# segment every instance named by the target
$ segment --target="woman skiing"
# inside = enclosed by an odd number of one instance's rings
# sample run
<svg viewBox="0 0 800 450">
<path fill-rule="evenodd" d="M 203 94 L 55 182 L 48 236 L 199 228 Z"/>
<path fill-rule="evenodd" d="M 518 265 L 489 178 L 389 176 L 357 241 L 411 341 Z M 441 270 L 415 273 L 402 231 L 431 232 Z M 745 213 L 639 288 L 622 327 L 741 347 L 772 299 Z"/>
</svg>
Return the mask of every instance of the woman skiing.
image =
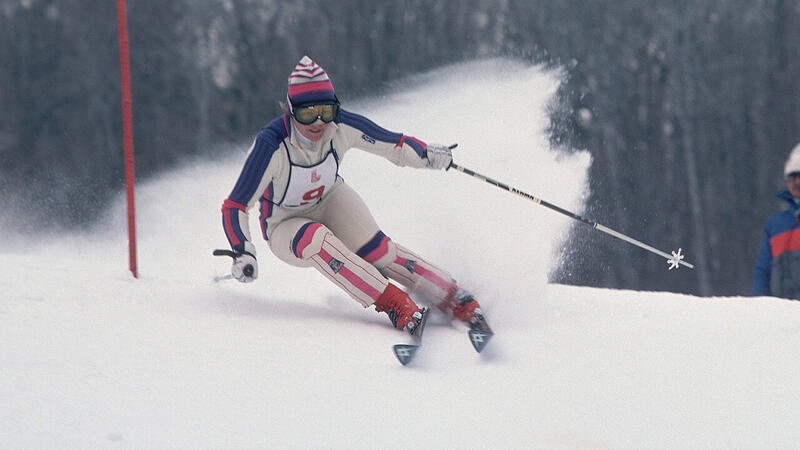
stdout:
<svg viewBox="0 0 800 450">
<path fill-rule="evenodd" d="M 258 277 L 258 268 L 255 249 L 251 239 L 248 211 L 258 204 L 261 232 L 275 256 L 290 265 L 315 268 L 364 307 L 375 306 L 376 311 L 387 313 L 394 326 L 412 333 L 422 318 L 422 309 L 403 291 L 388 279 L 394 280 L 417 298 L 429 301 L 443 311 L 472 326 L 485 323 L 478 302 L 455 282 L 448 273 L 395 242 L 382 232 L 359 195 L 338 174 L 338 169 L 347 151 L 357 148 L 383 157 L 397 165 L 440 170 L 448 167 L 452 161 L 451 148 L 437 144 L 428 144 L 411 136 L 386 130 L 364 117 L 341 109 L 327 72 L 305 55 L 288 77 L 287 112 L 273 120 L 257 135 L 233 190 L 222 206 L 222 223 L 234 256 L 231 273 L 240 282 L 251 282 Z"/>
</svg>

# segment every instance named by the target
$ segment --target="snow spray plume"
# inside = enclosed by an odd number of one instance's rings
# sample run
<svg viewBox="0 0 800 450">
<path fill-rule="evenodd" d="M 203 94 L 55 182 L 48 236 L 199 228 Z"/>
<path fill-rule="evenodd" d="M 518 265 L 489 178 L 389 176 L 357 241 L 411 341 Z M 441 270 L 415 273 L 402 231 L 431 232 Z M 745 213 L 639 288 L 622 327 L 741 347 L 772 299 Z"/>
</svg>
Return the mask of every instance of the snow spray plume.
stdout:
<svg viewBox="0 0 800 450">
<path fill-rule="evenodd" d="M 507 191 L 525 198 L 594 228 L 656 254 L 665 257 L 669 266 L 669 271 L 682 265 L 693 269 L 694 265 L 682 260 L 685 258 L 681 253 L 681 248 L 668 254 L 655 248 L 605 226 L 594 221 L 587 219 L 553 204 L 500 182 L 475 172 L 452 162 L 447 170 L 451 168 L 486 182 Z M 454 149 L 458 144 L 452 144 L 449 148 Z"/>
</svg>

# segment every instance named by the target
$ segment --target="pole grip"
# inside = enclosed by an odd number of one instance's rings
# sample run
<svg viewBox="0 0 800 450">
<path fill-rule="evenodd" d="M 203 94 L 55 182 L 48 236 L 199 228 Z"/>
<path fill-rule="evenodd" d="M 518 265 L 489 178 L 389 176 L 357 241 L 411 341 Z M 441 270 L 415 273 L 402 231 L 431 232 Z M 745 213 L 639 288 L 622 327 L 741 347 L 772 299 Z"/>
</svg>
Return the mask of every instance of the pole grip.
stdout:
<svg viewBox="0 0 800 450">
<path fill-rule="evenodd" d="M 236 258 L 236 253 L 230 250 L 222 249 L 216 249 L 211 253 L 215 256 L 228 256 L 232 258 Z"/>
</svg>

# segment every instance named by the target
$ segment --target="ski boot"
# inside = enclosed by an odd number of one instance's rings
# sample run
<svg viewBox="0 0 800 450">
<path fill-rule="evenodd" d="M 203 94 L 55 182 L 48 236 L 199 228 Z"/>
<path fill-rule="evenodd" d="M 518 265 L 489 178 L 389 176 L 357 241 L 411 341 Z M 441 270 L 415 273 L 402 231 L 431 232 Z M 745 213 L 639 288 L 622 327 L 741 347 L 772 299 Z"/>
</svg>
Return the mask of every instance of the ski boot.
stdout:
<svg viewBox="0 0 800 450">
<path fill-rule="evenodd" d="M 491 328 L 489 326 L 477 300 L 468 292 L 454 286 L 449 291 L 447 297 L 436 306 L 444 312 L 451 314 L 453 318 L 457 319 L 467 324 L 470 329 L 491 332 Z"/>
<path fill-rule="evenodd" d="M 407 331 L 413 335 L 415 329 L 420 323 L 423 317 L 423 311 L 408 295 L 408 294 L 390 283 L 374 304 L 377 312 L 386 312 L 395 328 Z"/>
</svg>

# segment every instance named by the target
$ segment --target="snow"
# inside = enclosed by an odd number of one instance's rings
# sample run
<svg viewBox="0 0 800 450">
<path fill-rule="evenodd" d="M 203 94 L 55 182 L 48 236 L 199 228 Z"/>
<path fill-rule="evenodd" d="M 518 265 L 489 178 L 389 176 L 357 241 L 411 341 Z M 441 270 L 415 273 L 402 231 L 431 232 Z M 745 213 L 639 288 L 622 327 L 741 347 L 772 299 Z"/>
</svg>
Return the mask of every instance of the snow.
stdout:
<svg viewBox="0 0 800 450">
<path fill-rule="evenodd" d="M 228 273 L 229 260 L 211 257 L 211 249 L 225 246 L 218 209 L 235 181 L 248 143 L 240 144 L 241 152 L 222 161 L 198 161 L 137 187 L 140 280 L 128 274 L 124 197 L 111 206 L 107 221 L 88 231 L 23 238 L 5 229 L 0 240 L 2 293 L 0 312 L 0 448 L 697 448 L 796 448 L 800 435 L 798 375 L 800 371 L 800 303 L 771 298 L 702 298 L 663 292 L 636 292 L 549 284 L 546 275 L 557 268 L 570 219 L 462 174 L 397 168 L 382 160 L 356 151 L 348 153 L 341 174 L 360 192 L 388 236 L 447 268 L 480 298 L 497 334 L 483 355 L 475 354 L 463 329 L 434 315 L 426 328 L 424 348 L 411 366 L 399 366 L 390 347 L 407 339 L 383 316 L 362 308 L 312 270 L 283 266 L 259 240 L 260 279 L 249 285 L 213 279 Z M 548 149 L 546 107 L 558 84 L 558 74 L 506 60 L 488 60 L 453 66 L 395 87 L 389 94 L 349 105 L 385 126 L 444 143 L 458 142 L 456 162 L 576 212 L 581 211 L 590 159 L 587 151 L 567 155 Z"/>
</svg>

